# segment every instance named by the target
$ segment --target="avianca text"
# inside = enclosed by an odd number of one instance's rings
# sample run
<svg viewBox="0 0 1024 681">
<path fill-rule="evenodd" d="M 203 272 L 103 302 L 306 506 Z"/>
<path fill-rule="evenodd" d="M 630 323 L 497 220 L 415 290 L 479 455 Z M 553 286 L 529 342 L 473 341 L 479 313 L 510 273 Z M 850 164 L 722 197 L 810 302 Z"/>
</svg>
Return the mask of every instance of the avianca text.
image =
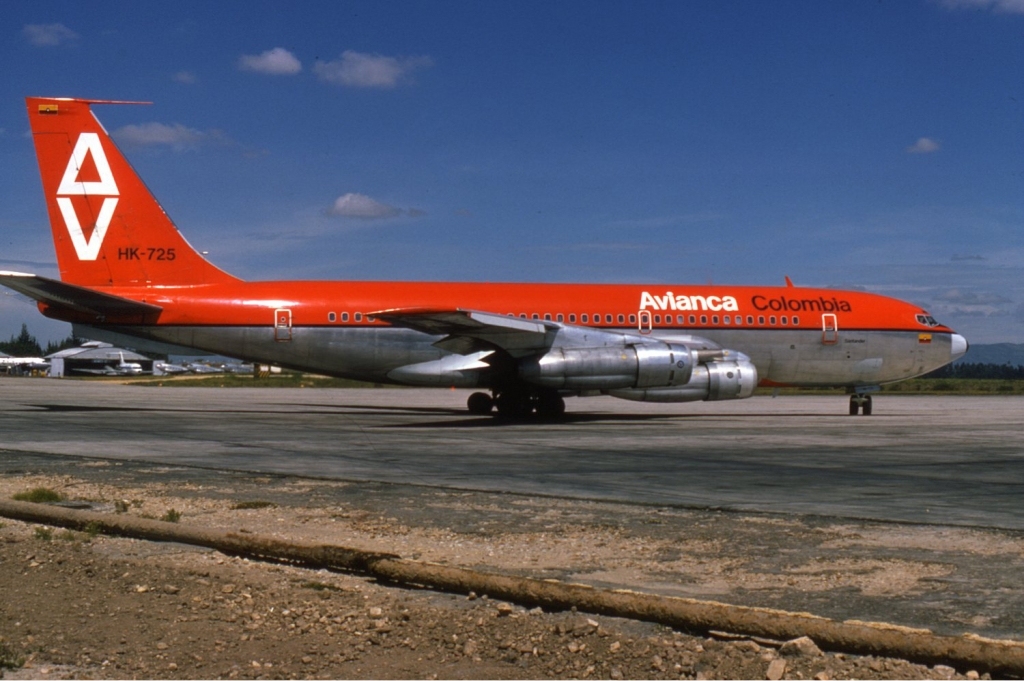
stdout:
<svg viewBox="0 0 1024 681">
<path fill-rule="evenodd" d="M 655 295 L 643 290 L 640 301 L 639 309 L 687 311 L 696 310 L 725 311 L 739 311 L 737 300 L 732 296 L 674 295 L 672 291 L 668 291 L 663 295 Z"/>
</svg>

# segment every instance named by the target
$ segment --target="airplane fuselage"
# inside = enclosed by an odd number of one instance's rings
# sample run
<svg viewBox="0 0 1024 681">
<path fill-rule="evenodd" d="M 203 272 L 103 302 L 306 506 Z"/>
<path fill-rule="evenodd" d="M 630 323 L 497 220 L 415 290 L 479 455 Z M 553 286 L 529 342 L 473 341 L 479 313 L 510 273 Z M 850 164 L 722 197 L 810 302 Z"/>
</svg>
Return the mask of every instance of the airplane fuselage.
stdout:
<svg viewBox="0 0 1024 681">
<path fill-rule="evenodd" d="M 794 287 L 776 287 L 477 283 L 297 282 L 247 282 L 183 288 L 110 287 L 109 293 L 162 307 L 159 317 L 144 324 L 118 323 L 99 325 L 63 312 L 51 316 L 140 337 L 294 369 L 375 382 L 407 382 L 390 375 L 396 368 L 440 359 L 450 353 L 433 345 L 444 336 L 395 327 L 373 315 L 387 309 L 483 309 L 516 318 L 558 324 L 551 345 L 588 345 L 588 330 L 599 330 L 643 342 L 688 343 L 696 336 L 748 355 L 756 367 L 761 385 L 814 386 L 850 386 L 877 385 L 913 377 L 947 364 L 955 351 L 952 329 L 935 323 L 920 308 L 904 302 L 868 293 Z M 486 372 L 438 377 L 435 385 L 486 386 L 491 379 Z"/>
</svg>

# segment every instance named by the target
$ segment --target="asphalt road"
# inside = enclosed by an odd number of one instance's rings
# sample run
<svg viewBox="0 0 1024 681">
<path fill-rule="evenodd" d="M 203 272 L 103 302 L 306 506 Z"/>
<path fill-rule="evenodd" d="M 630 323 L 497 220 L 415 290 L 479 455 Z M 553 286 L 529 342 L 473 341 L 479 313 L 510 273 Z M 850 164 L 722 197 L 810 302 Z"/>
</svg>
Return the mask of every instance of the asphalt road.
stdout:
<svg viewBox="0 0 1024 681">
<path fill-rule="evenodd" d="M 0 382 L 0 450 L 9 461 L 20 451 L 288 474 L 345 480 L 366 480 L 700 508 L 715 508 L 1024 530 L 1024 399 L 1017 397 L 875 396 L 875 415 L 848 417 L 845 396 L 758 397 L 738 402 L 650 405 L 603 398 L 568 400 L 569 417 L 562 423 L 503 424 L 464 412 L 466 392 L 441 390 L 230 389 L 126 386 L 115 383 L 2 378 Z"/>
</svg>

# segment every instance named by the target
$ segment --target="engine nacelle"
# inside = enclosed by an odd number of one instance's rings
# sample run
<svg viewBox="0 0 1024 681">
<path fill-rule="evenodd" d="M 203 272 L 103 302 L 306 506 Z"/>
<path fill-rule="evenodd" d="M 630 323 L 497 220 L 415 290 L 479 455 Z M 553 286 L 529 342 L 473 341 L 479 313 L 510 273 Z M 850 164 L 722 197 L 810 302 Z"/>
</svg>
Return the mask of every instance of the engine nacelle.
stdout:
<svg viewBox="0 0 1024 681">
<path fill-rule="evenodd" d="M 686 345 L 663 343 L 639 343 L 631 346 L 583 348 L 556 348 L 541 357 L 523 362 L 519 368 L 519 377 L 530 383 L 550 388 L 568 390 L 610 390 L 622 388 L 644 389 L 683 386 L 689 382 L 694 368 L 694 355 Z"/>
<path fill-rule="evenodd" d="M 618 398 L 637 401 L 666 402 L 708 401 L 746 398 L 751 396 L 758 382 L 756 367 L 747 359 L 714 361 L 694 367 L 690 381 L 685 386 L 642 389 L 617 389 L 607 390 L 608 394 Z"/>
</svg>

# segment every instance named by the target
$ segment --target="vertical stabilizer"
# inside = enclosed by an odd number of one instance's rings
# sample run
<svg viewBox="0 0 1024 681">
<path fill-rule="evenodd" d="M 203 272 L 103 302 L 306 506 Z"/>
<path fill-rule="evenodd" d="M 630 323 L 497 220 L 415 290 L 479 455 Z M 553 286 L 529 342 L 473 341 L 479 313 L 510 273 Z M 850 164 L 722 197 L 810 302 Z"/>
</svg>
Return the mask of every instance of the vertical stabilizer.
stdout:
<svg viewBox="0 0 1024 681">
<path fill-rule="evenodd" d="M 90 110 L 90 100 L 27 98 L 28 115 L 35 145 L 61 278 L 65 282 L 86 286 L 202 285 L 237 280 L 207 261 L 189 245 Z"/>
</svg>

